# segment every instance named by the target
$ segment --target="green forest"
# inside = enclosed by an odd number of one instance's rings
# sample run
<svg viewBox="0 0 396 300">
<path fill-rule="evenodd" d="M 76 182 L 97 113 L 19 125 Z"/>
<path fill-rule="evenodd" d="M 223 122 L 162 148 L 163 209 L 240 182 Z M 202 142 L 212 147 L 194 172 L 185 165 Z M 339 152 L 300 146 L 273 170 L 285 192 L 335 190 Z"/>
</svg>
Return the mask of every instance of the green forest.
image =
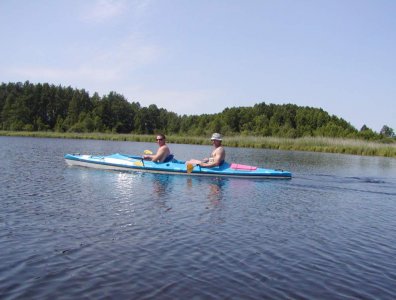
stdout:
<svg viewBox="0 0 396 300">
<path fill-rule="evenodd" d="M 237 107 L 225 108 L 221 113 L 196 115 L 180 115 L 152 104 L 147 107 L 142 107 L 139 102 L 129 102 L 123 95 L 113 92 L 101 97 L 96 93 L 91 96 L 83 89 L 51 85 L 47 83 L 34 84 L 27 81 L 23 83 L 2 83 L 0 87 L 0 130 L 7 131 L 41 131 L 86 133 L 90 132 L 107 133 L 138 134 L 151 134 L 161 132 L 174 135 L 208 136 L 213 132 L 219 132 L 228 136 L 242 135 L 266 137 L 283 137 L 287 138 L 318 137 L 354 138 L 373 141 L 395 141 L 394 130 L 385 124 L 378 133 L 364 125 L 359 131 L 349 123 L 341 118 L 329 114 L 321 108 L 303 107 L 292 104 L 276 105 L 263 102 L 256 104 L 252 107 Z"/>
</svg>

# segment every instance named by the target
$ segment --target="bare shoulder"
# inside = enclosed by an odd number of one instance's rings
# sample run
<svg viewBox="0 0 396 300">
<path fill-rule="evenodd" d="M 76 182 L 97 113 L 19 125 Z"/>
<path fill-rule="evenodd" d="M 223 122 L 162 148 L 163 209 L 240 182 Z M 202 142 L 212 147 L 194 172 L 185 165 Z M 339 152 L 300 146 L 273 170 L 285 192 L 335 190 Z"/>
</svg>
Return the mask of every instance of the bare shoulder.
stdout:
<svg viewBox="0 0 396 300">
<path fill-rule="evenodd" d="M 217 148 L 216 148 L 213 154 L 214 154 L 215 160 L 219 162 L 225 159 L 225 149 L 221 146 Z"/>
<path fill-rule="evenodd" d="M 216 151 L 218 154 L 222 154 L 225 153 L 225 150 L 223 146 L 221 146 L 217 148 Z"/>
<path fill-rule="evenodd" d="M 170 150 L 168 146 L 166 145 L 163 146 L 158 149 L 158 155 L 161 155 L 161 158 L 165 159 L 170 153 Z"/>
<path fill-rule="evenodd" d="M 166 145 L 165 144 L 162 148 L 164 149 L 162 149 L 164 153 L 166 153 L 170 154 L 170 148 Z"/>
</svg>

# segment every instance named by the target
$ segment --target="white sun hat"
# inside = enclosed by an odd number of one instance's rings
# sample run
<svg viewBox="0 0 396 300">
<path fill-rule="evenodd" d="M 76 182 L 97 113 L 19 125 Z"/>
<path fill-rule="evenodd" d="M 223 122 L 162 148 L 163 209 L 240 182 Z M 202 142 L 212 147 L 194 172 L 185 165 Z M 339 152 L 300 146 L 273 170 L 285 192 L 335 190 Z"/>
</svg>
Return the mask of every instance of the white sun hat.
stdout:
<svg viewBox="0 0 396 300">
<path fill-rule="evenodd" d="M 222 141 L 222 135 L 218 133 L 213 133 L 212 138 L 211 136 L 211 140 L 215 140 Z"/>
</svg>

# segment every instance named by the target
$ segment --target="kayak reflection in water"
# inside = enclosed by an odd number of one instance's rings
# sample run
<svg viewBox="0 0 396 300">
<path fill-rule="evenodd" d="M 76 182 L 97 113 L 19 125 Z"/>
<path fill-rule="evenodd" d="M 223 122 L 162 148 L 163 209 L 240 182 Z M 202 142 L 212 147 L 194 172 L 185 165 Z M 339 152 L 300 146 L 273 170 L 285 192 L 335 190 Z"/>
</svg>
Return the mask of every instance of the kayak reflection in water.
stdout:
<svg viewBox="0 0 396 300">
<path fill-rule="evenodd" d="M 209 158 L 205 158 L 201 160 L 193 159 L 191 159 L 185 163 L 188 165 L 200 165 L 201 167 L 205 167 L 209 168 L 219 166 L 224 163 L 225 159 L 225 155 L 226 155 L 224 147 L 222 145 L 222 138 L 221 134 L 217 133 L 213 133 L 212 137 L 211 138 L 212 143 L 215 149 L 214 149 Z"/>
</svg>

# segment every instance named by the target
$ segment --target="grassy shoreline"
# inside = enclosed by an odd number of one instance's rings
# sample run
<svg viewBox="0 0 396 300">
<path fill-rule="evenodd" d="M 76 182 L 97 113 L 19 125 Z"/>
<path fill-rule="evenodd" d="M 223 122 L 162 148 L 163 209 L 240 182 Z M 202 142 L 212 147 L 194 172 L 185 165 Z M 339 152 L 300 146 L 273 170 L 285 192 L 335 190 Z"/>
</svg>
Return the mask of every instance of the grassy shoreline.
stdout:
<svg viewBox="0 0 396 300">
<path fill-rule="evenodd" d="M 336 153 L 369 156 L 379 156 L 396 158 L 396 143 L 388 144 L 351 139 L 332 138 L 320 137 L 308 137 L 293 139 L 273 137 L 234 136 L 233 136 L 224 138 L 223 145 L 231 147 L 255 148 L 302 151 Z M 153 135 L 122 134 L 102 133 L 69 133 L 47 132 L 30 132 L 8 131 L 0 131 L 0 136 L 38 137 L 43 138 L 89 139 L 100 140 L 123 141 L 148 142 L 153 142 Z M 211 143 L 207 137 L 194 137 L 186 136 L 168 135 L 167 139 L 169 143 L 186 144 L 197 144 L 204 145 Z"/>
</svg>

